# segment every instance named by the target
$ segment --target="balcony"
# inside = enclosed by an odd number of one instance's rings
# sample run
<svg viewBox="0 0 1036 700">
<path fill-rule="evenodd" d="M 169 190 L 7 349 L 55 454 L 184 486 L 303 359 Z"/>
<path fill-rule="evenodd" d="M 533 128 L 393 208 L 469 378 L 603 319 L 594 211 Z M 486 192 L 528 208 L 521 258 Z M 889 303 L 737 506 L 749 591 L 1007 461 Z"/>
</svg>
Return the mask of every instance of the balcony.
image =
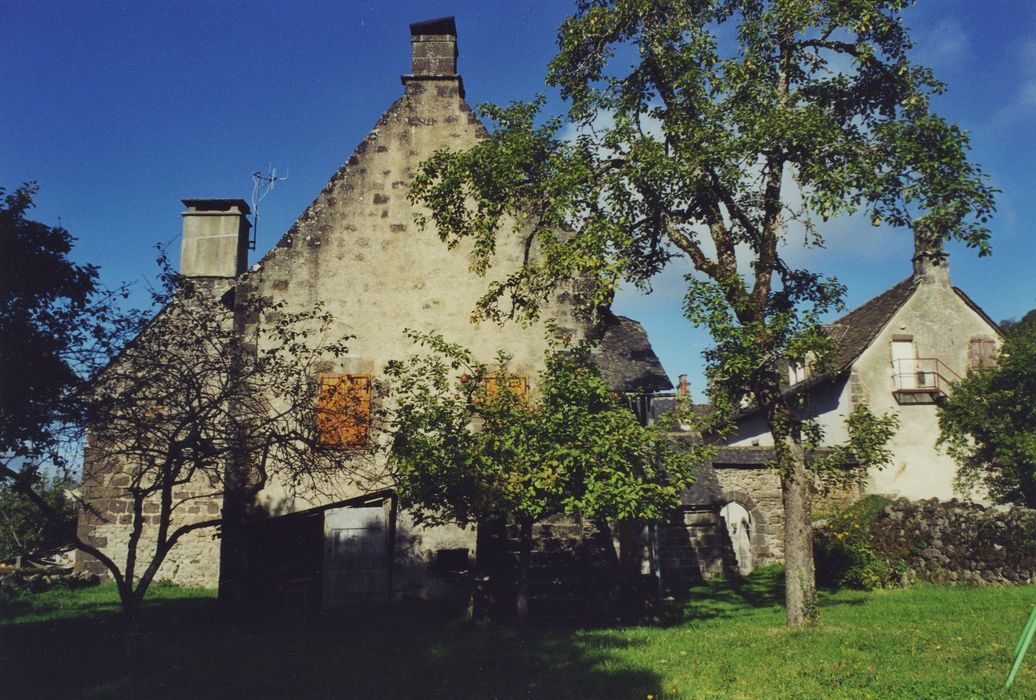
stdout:
<svg viewBox="0 0 1036 700">
<path fill-rule="evenodd" d="M 952 384 L 962 378 L 938 358 L 911 358 L 893 360 L 893 375 L 894 387 L 893 394 L 897 402 L 902 405 L 936 404 L 945 400 L 951 392 Z"/>
</svg>

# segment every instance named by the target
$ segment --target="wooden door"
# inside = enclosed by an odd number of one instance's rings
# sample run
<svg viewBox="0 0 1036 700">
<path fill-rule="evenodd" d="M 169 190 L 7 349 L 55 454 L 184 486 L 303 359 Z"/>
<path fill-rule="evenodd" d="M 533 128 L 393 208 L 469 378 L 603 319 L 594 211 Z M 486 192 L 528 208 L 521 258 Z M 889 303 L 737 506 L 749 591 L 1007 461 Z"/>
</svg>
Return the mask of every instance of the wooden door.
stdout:
<svg viewBox="0 0 1036 700">
<path fill-rule="evenodd" d="M 896 389 L 918 389 L 918 367 L 913 340 L 892 340 L 892 362 L 894 370 Z"/>
<path fill-rule="evenodd" d="M 389 595 L 391 557 L 390 534 L 390 509 L 385 505 L 358 507 L 345 507 L 325 511 L 324 608 L 334 608 L 387 600 Z"/>
</svg>

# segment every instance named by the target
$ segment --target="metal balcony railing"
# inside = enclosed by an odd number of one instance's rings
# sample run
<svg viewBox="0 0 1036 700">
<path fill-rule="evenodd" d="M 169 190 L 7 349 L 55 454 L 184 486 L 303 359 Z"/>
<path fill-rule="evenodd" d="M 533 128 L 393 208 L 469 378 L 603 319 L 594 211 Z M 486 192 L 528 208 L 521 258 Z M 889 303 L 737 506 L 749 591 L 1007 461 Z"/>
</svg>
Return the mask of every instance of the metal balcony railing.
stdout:
<svg viewBox="0 0 1036 700">
<path fill-rule="evenodd" d="M 951 394 L 953 383 L 962 379 L 958 374 L 938 358 L 909 358 L 893 360 L 894 395 L 900 404 L 922 404 L 937 403 Z"/>
</svg>

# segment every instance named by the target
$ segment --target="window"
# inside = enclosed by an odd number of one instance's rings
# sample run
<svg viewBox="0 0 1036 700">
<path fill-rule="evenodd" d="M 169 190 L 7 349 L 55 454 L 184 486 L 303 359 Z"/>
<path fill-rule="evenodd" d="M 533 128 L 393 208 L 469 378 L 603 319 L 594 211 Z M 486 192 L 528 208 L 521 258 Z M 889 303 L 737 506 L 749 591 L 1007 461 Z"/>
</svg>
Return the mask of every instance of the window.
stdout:
<svg viewBox="0 0 1036 700">
<path fill-rule="evenodd" d="M 320 444 L 327 446 L 350 448 L 363 448 L 369 444 L 371 397 L 371 382 L 369 374 L 322 373 L 318 377 L 319 386 L 317 399 L 316 426 Z"/>
<path fill-rule="evenodd" d="M 992 367 L 996 365 L 995 354 L 995 341 L 990 339 L 976 338 L 970 339 L 968 350 L 968 365 L 969 369 L 976 369 L 984 367 Z"/>
</svg>

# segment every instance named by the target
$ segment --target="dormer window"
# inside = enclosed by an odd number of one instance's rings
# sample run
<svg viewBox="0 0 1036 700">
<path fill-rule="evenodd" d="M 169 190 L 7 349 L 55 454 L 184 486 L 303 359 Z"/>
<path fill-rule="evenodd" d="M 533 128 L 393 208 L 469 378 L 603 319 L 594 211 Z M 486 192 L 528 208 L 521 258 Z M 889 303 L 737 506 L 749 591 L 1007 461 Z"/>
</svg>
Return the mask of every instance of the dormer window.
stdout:
<svg viewBox="0 0 1036 700">
<path fill-rule="evenodd" d="M 789 384 L 793 386 L 801 382 L 808 380 L 814 376 L 814 368 L 816 364 L 816 354 L 812 351 L 808 351 L 803 361 L 799 362 L 793 361 L 789 362 L 788 373 Z"/>
<path fill-rule="evenodd" d="M 804 364 L 796 363 L 791 363 L 788 368 L 789 385 L 793 386 L 807 379 L 809 375 L 808 367 Z"/>
</svg>

